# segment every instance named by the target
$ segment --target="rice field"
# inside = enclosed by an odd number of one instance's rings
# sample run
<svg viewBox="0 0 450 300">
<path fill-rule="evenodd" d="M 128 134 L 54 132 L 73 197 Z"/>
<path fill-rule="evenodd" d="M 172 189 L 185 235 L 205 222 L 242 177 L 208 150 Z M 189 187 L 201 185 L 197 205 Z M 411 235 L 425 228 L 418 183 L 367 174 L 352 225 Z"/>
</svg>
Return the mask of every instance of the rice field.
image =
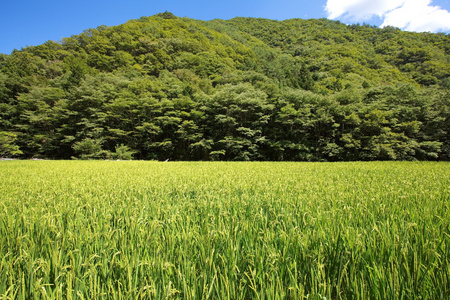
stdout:
<svg viewBox="0 0 450 300">
<path fill-rule="evenodd" d="M 313 163 L 219 162 L 65 161 L 2 161 L 0 165 L 0 299 L 328 299 L 450 299 L 450 164 L 429 162 Z"/>
</svg>

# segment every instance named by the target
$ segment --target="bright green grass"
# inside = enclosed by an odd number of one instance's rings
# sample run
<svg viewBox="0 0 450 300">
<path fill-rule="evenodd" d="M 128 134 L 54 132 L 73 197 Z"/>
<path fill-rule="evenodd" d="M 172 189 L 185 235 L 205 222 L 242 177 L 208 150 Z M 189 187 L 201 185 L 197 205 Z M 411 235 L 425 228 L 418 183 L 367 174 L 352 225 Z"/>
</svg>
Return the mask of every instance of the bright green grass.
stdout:
<svg viewBox="0 0 450 300">
<path fill-rule="evenodd" d="M 0 161 L 0 299 L 278 299 L 450 299 L 450 163 L 373 162 L 369 163 L 187 163 L 76 161 Z"/>
</svg>

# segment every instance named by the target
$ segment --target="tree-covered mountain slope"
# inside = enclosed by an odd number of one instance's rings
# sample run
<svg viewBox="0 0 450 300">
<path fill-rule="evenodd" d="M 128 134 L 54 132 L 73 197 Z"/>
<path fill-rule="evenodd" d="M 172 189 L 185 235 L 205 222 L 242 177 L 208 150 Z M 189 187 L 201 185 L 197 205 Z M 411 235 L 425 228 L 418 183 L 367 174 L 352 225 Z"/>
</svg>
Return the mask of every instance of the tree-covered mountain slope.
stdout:
<svg viewBox="0 0 450 300">
<path fill-rule="evenodd" d="M 283 21 L 247 18 L 205 21 L 176 17 L 168 12 L 110 27 L 102 26 L 56 42 L 48 42 L 0 56 L 0 156 L 38 157 L 60 159 L 77 158 L 118 158 L 192 160 L 403 160 L 421 159 L 446 160 L 450 158 L 449 124 L 450 56 L 450 36 L 442 34 L 404 32 L 392 27 L 381 29 L 368 26 L 348 25 L 326 19 L 312 20 L 295 19 Z"/>
</svg>

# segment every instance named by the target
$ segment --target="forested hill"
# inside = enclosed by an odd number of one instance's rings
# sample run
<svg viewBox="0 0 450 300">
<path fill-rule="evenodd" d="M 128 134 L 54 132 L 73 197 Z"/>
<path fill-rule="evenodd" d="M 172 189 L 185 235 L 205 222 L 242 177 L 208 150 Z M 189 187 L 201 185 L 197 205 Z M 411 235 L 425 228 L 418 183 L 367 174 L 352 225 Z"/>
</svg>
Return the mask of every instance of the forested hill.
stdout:
<svg viewBox="0 0 450 300">
<path fill-rule="evenodd" d="M 0 55 L 0 156 L 9 157 L 67 159 L 71 158 L 189 160 L 296 160 L 300 161 L 369 160 L 450 160 L 450 35 L 405 32 L 392 27 L 378 28 L 362 25 L 347 25 L 326 19 L 310 20 L 295 19 L 283 21 L 250 18 L 204 21 L 176 17 L 167 12 L 112 27 L 101 26 L 57 42 L 51 42 Z"/>
</svg>

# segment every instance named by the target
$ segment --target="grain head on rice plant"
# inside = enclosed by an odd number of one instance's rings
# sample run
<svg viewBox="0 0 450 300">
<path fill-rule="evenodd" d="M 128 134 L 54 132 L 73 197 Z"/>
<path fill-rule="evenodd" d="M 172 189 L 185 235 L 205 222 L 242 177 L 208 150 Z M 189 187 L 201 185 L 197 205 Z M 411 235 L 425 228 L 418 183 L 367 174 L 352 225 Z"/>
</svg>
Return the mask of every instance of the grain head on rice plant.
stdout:
<svg viewBox="0 0 450 300">
<path fill-rule="evenodd" d="M 0 299 L 450 299 L 450 167 L 449 163 L 417 162 L 326 163 L 208 162 L 66 161 L 2 161 L 0 165 Z"/>
</svg>

